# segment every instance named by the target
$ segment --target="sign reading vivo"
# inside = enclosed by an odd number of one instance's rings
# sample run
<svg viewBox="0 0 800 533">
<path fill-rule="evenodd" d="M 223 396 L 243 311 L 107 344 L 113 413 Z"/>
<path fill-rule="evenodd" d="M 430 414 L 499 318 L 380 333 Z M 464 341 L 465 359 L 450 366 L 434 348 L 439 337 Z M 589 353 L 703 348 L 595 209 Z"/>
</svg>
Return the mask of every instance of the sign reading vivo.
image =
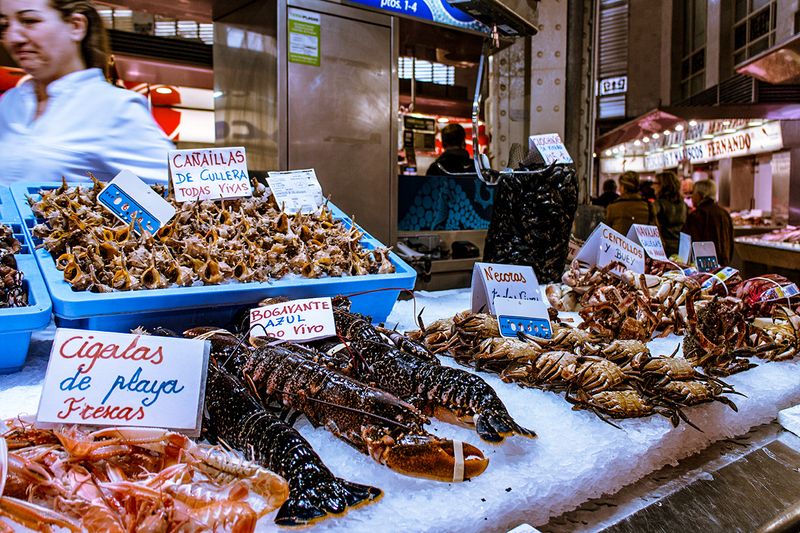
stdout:
<svg viewBox="0 0 800 533">
<path fill-rule="evenodd" d="M 487 33 L 487 27 L 460 10 L 449 5 L 446 0 L 345 0 L 345 3 L 366 6 L 396 15 L 422 19 L 463 29 Z"/>
</svg>

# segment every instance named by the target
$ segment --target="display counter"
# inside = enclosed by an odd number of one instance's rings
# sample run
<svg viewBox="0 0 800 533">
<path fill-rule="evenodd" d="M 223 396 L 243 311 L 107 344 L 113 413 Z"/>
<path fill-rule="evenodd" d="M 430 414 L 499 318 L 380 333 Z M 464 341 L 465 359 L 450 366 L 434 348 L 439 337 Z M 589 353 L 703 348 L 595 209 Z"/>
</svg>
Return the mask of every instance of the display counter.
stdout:
<svg viewBox="0 0 800 533">
<path fill-rule="evenodd" d="M 517 422 L 538 432 L 537 440 L 512 437 L 496 447 L 481 441 L 472 430 L 433 421 L 430 430 L 434 435 L 466 441 L 480 448 L 491 461 L 485 473 L 468 482 L 449 484 L 401 476 L 365 457 L 323 429 L 315 429 L 302 419 L 297 426 L 335 475 L 381 488 L 385 493 L 381 501 L 314 525 L 313 531 L 506 531 L 522 523 L 540 525 L 590 499 L 615 492 L 665 465 L 670 465 L 709 446 L 713 442 L 747 433 L 751 428 L 774 420 L 779 410 L 800 402 L 800 362 L 762 363 L 756 368 L 725 379 L 745 396 L 733 397 L 739 413 L 718 402 L 684 409 L 686 414 L 703 432 L 682 423 L 675 429 L 664 416 L 618 421 L 622 429 L 610 426 L 588 411 L 573 411 L 562 395 L 504 383 L 495 375 L 480 373 L 502 399 Z M 33 335 L 28 364 L 21 372 L 0 377 L 0 417 L 9 417 L 36 412 L 54 330 L 53 326 Z M 416 316 L 421 310 L 425 323 L 451 315 L 470 306 L 469 289 L 417 293 L 415 299 L 397 302 L 386 324 L 402 330 L 416 329 Z M 649 343 L 654 354 L 671 354 L 682 338 L 672 335 Z M 258 522 L 258 531 L 278 531 L 269 514 Z M 445 365 L 456 365 L 451 359 L 443 358 Z"/>
<path fill-rule="evenodd" d="M 748 278 L 770 272 L 779 273 L 796 282 L 800 280 L 800 243 L 766 241 L 753 236 L 735 237 L 735 252 L 742 264 L 743 277 Z"/>
</svg>

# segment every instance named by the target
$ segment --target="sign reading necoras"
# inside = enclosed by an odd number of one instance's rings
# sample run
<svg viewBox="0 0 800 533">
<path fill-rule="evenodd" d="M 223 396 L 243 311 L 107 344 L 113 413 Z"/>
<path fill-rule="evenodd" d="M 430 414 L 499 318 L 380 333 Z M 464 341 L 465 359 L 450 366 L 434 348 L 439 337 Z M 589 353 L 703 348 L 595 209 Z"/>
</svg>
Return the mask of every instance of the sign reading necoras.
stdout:
<svg viewBox="0 0 800 533">
<path fill-rule="evenodd" d="M 201 200 L 211 200 L 252 196 L 252 189 L 247 167 L 245 149 L 240 147 L 170 151 L 168 157 L 170 175 L 176 201 L 183 202 Z"/>
<path fill-rule="evenodd" d="M 644 273 L 645 265 L 645 253 L 643 248 L 637 244 L 632 242 L 621 234 L 601 222 L 590 235 L 585 244 L 576 257 L 576 261 L 593 266 L 604 267 L 613 262 L 617 262 L 621 264 L 610 271 L 619 275 L 625 268 L 637 273 Z"/>
<path fill-rule="evenodd" d="M 656 226 L 633 224 L 628 232 L 627 237 L 633 242 L 641 245 L 645 251 L 652 259 L 664 261 L 668 259 L 665 253 L 658 228 Z"/>
<path fill-rule="evenodd" d="M 278 303 L 251 309 L 250 313 L 251 337 L 272 337 L 282 340 L 303 341 L 319 339 L 336 336 L 336 331 L 332 306 L 331 297 L 295 300 Z"/>
<path fill-rule="evenodd" d="M 559 163 L 568 164 L 572 164 L 573 160 L 567 150 L 560 137 L 557 133 L 530 136 L 529 141 L 529 147 L 531 150 L 535 147 L 542 156 L 546 164 Z"/>
<path fill-rule="evenodd" d="M 83 424 L 105 426 L 134 426 L 167 428 L 179 430 L 193 436 L 199 435 L 210 344 L 206 341 L 154 336 L 90 331 L 58 328 L 55 335 L 44 383 L 37 418 L 37 422 L 48 423 Z"/>
<path fill-rule="evenodd" d="M 483 263 L 478 262 L 473 266 L 472 286 L 472 311 L 477 312 L 488 312 L 495 315 L 494 299 L 498 297 L 514 299 L 541 301 L 541 295 L 537 278 L 531 266 L 525 266 Z"/>
</svg>

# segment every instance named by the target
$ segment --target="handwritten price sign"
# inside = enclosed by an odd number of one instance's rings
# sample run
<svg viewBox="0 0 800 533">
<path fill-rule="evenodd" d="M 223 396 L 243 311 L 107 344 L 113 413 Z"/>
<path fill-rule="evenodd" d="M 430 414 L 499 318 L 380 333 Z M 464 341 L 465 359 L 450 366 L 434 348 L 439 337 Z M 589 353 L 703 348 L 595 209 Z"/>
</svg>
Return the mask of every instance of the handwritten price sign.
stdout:
<svg viewBox="0 0 800 533">
<path fill-rule="evenodd" d="M 297 300 L 264 306 L 252 309 L 250 313 L 251 337 L 267 336 L 279 339 L 296 341 L 320 339 L 337 335 L 336 334 L 331 298 L 327 297 Z"/>
<path fill-rule="evenodd" d="M 37 416 L 38 422 L 53 423 L 75 423 L 103 426 L 128 426 L 159 427 L 181 430 L 194 437 L 199 434 L 210 343 L 202 341 L 153 336 L 90 331 L 59 328 L 55 335 Z"/>
<path fill-rule="evenodd" d="M 658 228 L 657 226 L 633 224 L 626 237 L 633 242 L 641 245 L 645 251 L 652 259 L 664 261 L 668 259 L 665 253 Z"/>
<path fill-rule="evenodd" d="M 180 202 L 252 196 L 252 189 L 247 168 L 245 148 L 241 147 L 192 150 L 175 150 L 168 153 L 169 169 L 176 201 Z"/>
<path fill-rule="evenodd" d="M 526 266 L 484 263 L 478 262 L 473 267 L 472 286 L 472 310 L 476 312 L 482 309 L 491 313 L 495 313 L 495 298 L 503 298 L 541 301 L 541 296 L 538 281 L 532 267 Z"/>
<path fill-rule="evenodd" d="M 637 273 L 644 273 L 645 265 L 645 253 L 643 248 L 625 237 L 605 224 L 601 222 L 590 235 L 583 247 L 576 256 L 576 260 L 592 266 L 602 267 L 614 262 L 619 262 L 626 268 Z M 619 267 L 610 271 L 615 274 L 621 274 Z"/>
</svg>

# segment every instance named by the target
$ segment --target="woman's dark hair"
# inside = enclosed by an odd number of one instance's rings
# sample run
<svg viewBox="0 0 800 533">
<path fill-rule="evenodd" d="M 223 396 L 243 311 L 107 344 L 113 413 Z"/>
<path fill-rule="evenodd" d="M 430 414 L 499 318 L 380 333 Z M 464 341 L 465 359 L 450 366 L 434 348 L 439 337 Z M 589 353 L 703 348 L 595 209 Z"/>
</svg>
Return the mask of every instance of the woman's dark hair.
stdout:
<svg viewBox="0 0 800 533">
<path fill-rule="evenodd" d="M 661 186 L 659 194 L 659 198 L 660 198 L 675 202 L 681 200 L 681 185 L 680 181 L 675 173 L 670 171 L 658 173 L 655 178 L 660 181 Z"/>
<path fill-rule="evenodd" d="M 109 61 L 109 50 L 108 37 L 101 17 L 92 2 L 87 0 L 72 1 L 68 0 L 50 0 L 50 6 L 59 11 L 65 20 L 73 14 L 79 14 L 85 16 L 87 20 L 87 27 L 86 34 L 80 46 L 82 56 L 87 68 L 100 68 L 106 76 L 108 75 Z"/>
</svg>

